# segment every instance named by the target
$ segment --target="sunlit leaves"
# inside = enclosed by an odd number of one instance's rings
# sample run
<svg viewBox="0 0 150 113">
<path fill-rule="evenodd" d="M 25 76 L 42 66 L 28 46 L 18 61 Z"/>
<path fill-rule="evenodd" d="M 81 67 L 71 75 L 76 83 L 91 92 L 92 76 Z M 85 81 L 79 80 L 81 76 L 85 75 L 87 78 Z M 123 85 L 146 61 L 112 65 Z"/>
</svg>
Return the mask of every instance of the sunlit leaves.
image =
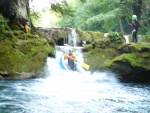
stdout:
<svg viewBox="0 0 150 113">
<path fill-rule="evenodd" d="M 52 4 L 51 6 L 51 10 L 64 16 L 64 15 L 69 16 L 73 16 L 74 11 L 73 10 L 65 1 L 64 4 L 56 3 L 58 4 Z"/>
</svg>

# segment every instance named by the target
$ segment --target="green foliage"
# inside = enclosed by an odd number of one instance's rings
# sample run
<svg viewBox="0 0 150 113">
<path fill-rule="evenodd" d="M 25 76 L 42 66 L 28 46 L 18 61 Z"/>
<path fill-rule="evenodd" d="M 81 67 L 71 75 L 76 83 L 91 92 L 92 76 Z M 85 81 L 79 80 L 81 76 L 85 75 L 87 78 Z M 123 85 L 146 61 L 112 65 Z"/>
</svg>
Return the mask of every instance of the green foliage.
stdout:
<svg viewBox="0 0 150 113">
<path fill-rule="evenodd" d="M 114 5 L 118 3 L 118 1 L 113 2 L 115 4 L 113 4 L 112 5 L 112 1 L 108 0 L 101 0 L 103 1 L 95 0 L 91 0 L 93 1 L 88 0 L 85 4 L 77 3 L 75 7 L 75 11 L 74 15 L 76 15 L 72 18 L 62 18 L 61 22 L 58 24 L 65 27 L 69 25 L 69 26 L 77 28 L 82 28 L 80 29 L 86 30 L 99 31 L 99 30 L 103 32 L 107 32 L 111 30 L 117 30 L 118 26 L 118 20 L 117 16 L 119 17 L 120 18 L 122 14 L 122 9 L 118 7 L 114 7 L 116 6 Z M 117 13 L 117 15 L 115 14 Z"/>
<path fill-rule="evenodd" d="M 104 32 L 115 31 L 124 33 L 131 33 L 129 24 L 130 24 L 132 20 L 131 19 L 132 15 L 135 14 L 138 16 L 138 19 L 140 22 L 141 23 L 140 17 L 144 17 L 142 21 L 145 26 L 149 26 L 150 24 L 148 21 L 148 18 L 146 14 L 148 13 L 148 11 L 147 7 L 149 7 L 148 5 L 150 2 L 146 1 L 136 0 L 95 0 L 86 0 L 86 1 L 84 4 L 80 2 L 76 2 L 76 4 L 71 6 L 74 10 L 75 8 L 74 16 L 72 17 L 65 17 L 61 18 L 61 20 L 58 25 L 66 27 L 70 27 L 79 28 L 84 30 L 99 31 Z M 149 33 L 148 30 L 140 30 L 139 28 L 139 33 Z M 142 9 L 144 12 L 145 13 L 140 13 L 141 11 Z"/>
<path fill-rule="evenodd" d="M 38 24 L 39 24 L 41 20 L 40 21 L 41 16 L 42 16 L 40 12 L 31 12 L 30 15 L 30 17 L 32 21 L 33 25 L 38 26 Z"/>
<path fill-rule="evenodd" d="M 1 13 L 0 16 L 0 30 L 4 30 L 6 27 L 8 23 L 8 19 L 4 18 Z"/>
<path fill-rule="evenodd" d="M 146 35 L 150 35 L 150 29 L 148 29 L 146 33 Z"/>
<path fill-rule="evenodd" d="M 110 39 L 112 43 L 118 43 L 116 44 L 122 43 L 121 37 L 120 37 L 118 32 L 110 32 L 108 36 Z"/>
<path fill-rule="evenodd" d="M 62 1 L 61 5 L 60 3 L 52 4 L 51 7 L 51 11 L 53 11 L 64 16 L 72 16 L 70 17 L 74 16 L 73 12 L 74 14 L 74 9 L 73 11 L 72 6 L 71 8 L 65 0 L 63 1 Z"/>
</svg>

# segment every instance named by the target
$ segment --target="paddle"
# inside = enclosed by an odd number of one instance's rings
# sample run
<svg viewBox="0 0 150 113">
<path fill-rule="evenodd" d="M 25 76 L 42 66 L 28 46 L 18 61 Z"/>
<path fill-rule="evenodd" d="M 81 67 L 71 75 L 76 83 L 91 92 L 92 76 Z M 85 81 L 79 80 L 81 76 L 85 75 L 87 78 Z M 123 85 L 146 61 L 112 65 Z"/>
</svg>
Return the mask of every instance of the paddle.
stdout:
<svg viewBox="0 0 150 113">
<path fill-rule="evenodd" d="M 77 63 L 79 63 L 83 68 L 87 69 L 91 68 L 90 67 L 88 64 L 79 62 L 78 60 Z M 69 59 L 69 55 L 65 55 L 68 57 Z"/>
<path fill-rule="evenodd" d="M 84 63 L 78 62 L 80 65 L 86 69 L 89 69 L 90 67 L 88 64 Z"/>
</svg>

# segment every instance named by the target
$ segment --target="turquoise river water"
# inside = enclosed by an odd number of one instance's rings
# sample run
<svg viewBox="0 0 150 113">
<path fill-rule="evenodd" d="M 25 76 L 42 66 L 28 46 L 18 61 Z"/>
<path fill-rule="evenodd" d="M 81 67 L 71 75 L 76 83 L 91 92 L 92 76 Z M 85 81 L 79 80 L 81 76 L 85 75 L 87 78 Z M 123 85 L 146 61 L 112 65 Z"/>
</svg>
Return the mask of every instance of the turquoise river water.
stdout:
<svg viewBox="0 0 150 113">
<path fill-rule="evenodd" d="M 47 58 L 47 62 L 45 68 L 45 77 L 36 79 L 18 80 L 4 80 L 0 81 L 0 113 L 150 113 L 150 87 L 149 85 L 129 83 L 120 83 L 115 77 L 114 73 L 104 72 L 96 72 L 92 74 L 89 72 L 82 73 L 67 71 L 61 69 L 58 64 L 58 59 L 51 58 Z"/>
</svg>

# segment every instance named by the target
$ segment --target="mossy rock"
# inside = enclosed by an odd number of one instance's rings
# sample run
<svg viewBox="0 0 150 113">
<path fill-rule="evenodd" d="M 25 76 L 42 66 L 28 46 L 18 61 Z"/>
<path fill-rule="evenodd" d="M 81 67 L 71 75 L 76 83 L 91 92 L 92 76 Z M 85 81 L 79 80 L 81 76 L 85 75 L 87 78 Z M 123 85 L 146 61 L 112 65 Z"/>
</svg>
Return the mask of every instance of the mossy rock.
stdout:
<svg viewBox="0 0 150 113">
<path fill-rule="evenodd" d="M 56 44 L 54 40 L 50 38 L 46 38 L 46 39 L 48 42 L 50 46 L 55 47 Z"/>
<path fill-rule="evenodd" d="M 100 32 L 96 32 L 88 31 L 89 35 L 90 33 L 93 39 L 94 40 L 102 38 L 104 38 L 104 34 Z"/>
<path fill-rule="evenodd" d="M 82 50 L 83 52 L 87 52 L 91 50 L 92 50 L 93 47 L 92 44 L 87 44 Z"/>
<path fill-rule="evenodd" d="M 79 35 L 79 39 L 83 41 L 87 41 L 85 42 L 89 41 L 87 42 L 92 42 L 92 37 L 90 33 L 89 35 L 89 33 L 85 31 L 80 34 Z"/>
<path fill-rule="evenodd" d="M 150 51 L 150 43 L 139 42 L 139 43 L 134 44 L 136 43 L 126 44 L 124 44 L 118 47 L 118 48 L 121 52 L 122 53 L 129 53 L 138 52 L 142 52 L 147 51 L 145 52 Z"/>
<path fill-rule="evenodd" d="M 104 68 L 107 63 L 108 63 L 110 59 L 112 59 L 118 55 L 117 51 L 115 49 L 111 48 L 103 49 L 99 48 L 95 48 L 95 49 L 90 50 L 92 51 L 84 52 L 84 54 L 85 62 L 90 65 L 90 70 L 93 71 L 104 69 L 103 66 Z"/>
<path fill-rule="evenodd" d="M 20 30 L 21 31 L 17 30 L 14 30 L 13 32 L 15 36 L 19 38 L 20 39 L 24 39 L 24 36 L 25 32 Z"/>
<path fill-rule="evenodd" d="M 61 38 L 65 38 L 68 37 L 68 32 L 66 31 L 62 31 L 56 30 L 55 32 L 54 30 L 51 38 L 57 41 L 57 40 Z"/>
<path fill-rule="evenodd" d="M 110 44 L 111 43 L 109 38 L 100 38 L 98 39 L 93 41 L 92 44 L 94 48 L 103 48 L 103 49 L 109 46 Z"/>
<path fill-rule="evenodd" d="M 147 53 L 143 52 L 141 53 L 133 53 L 123 54 L 114 58 L 115 59 L 110 60 L 106 66 L 108 68 L 119 75 L 120 76 L 122 77 L 120 78 L 125 80 L 131 78 L 135 80 L 138 78 L 145 77 L 143 76 L 148 76 L 148 74 L 150 71 L 150 54 L 148 51 Z"/>
<path fill-rule="evenodd" d="M 0 68 L 0 75 L 7 79 L 18 78 L 22 78 L 21 75 L 21 73 L 29 73 L 27 74 L 31 76 L 29 77 L 30 76 L 23 77 L 26 78 L 36 76 L 32 74 L 29 74 L 41 68 L 45 65 L 45 61 L 48 55 L 55 56 L 54 49 L 53 47 L 49 45 L 48 41 L 44 38 L 31 37 L 33 35 L 26 35 L 28 36 L 27 40 L 25 40 L 19 39 L 14 41 L 7 39 L 3 41 L 0 42 L 0 63 L 1 61 Z"/>
<path fill-rule="evenodd" d="M 100 32 L 84 31 L 77 29 L 76 31 L 78 35 L 80 40 L 83 41 L 85 41 L 89 43 L 90 44 L 95 40 L 101 39 L 102 38 L 103 39 L 104 38 L 104 34 Z"/>
</svg>

